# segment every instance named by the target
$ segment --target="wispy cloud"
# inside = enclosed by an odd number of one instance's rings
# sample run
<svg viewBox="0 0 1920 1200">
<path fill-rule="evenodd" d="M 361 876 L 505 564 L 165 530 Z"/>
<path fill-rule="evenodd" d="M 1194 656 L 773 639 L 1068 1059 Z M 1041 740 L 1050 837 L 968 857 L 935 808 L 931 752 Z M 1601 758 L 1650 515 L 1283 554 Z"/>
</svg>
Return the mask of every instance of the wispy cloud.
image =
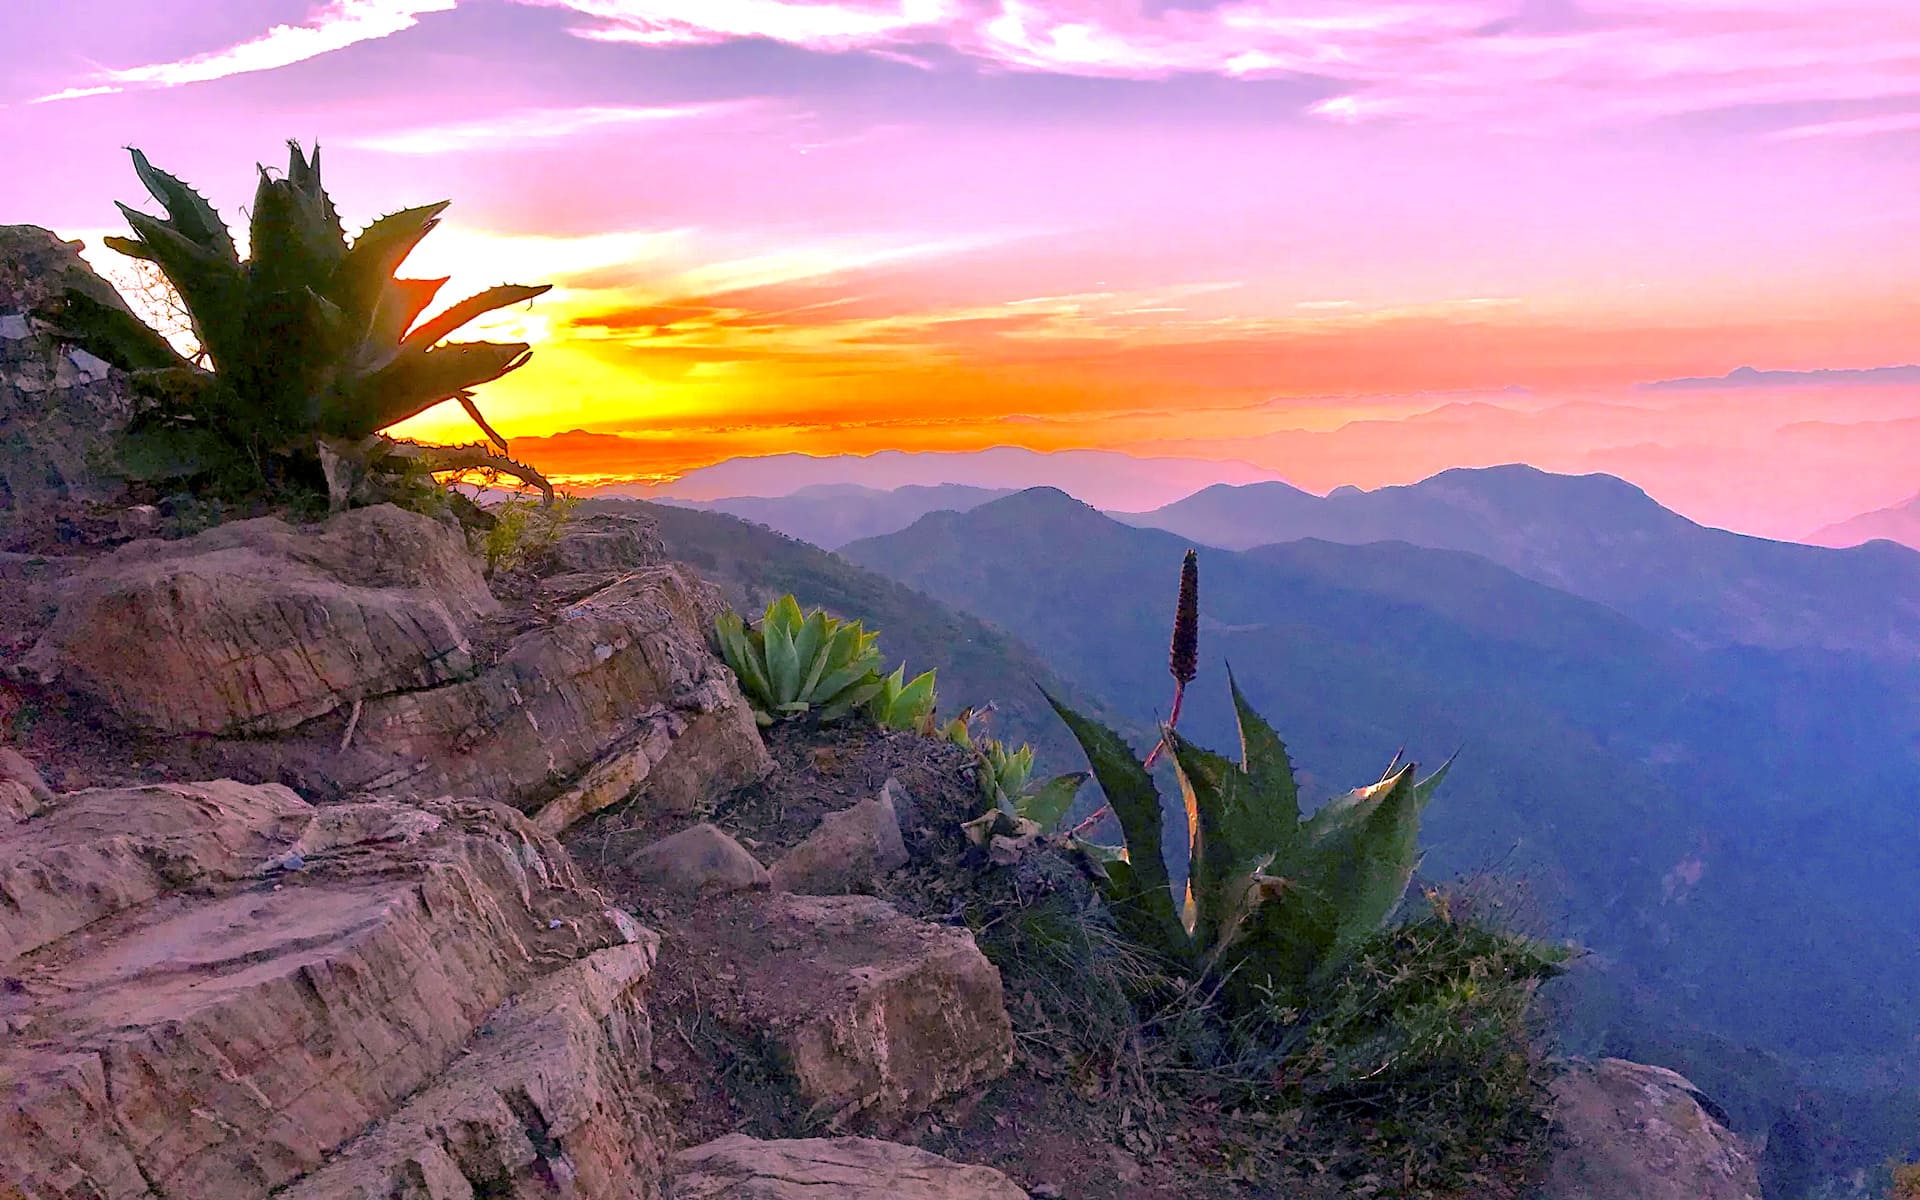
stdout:
<svg viewBox="0 0 1920 1200">
<path fill-rule="evenodd" d="M 765 107 L 760 101 L 748 100 L 661 106 L 594 106 L 524 109 L 476 120 L 420 127 L 348 139 L 351 146 L 395 154 L 426 155 L 467 150 L 481 145 L 495 147 L 554 141 L 597 131 L 725 117 L 755 112 Z"/>
<path fill-rule="evenodd" d="M 960 0 L 901 0 L 876 3 L 860 0 L 557 0 L 519 0 L 540 7 L 566 8 L 594 21 L 575 32 L 590 39 L 652 45 L 708 44 L 741 38 L 762 38 L 827 50 L 880 48 L 896 42 L 911 42 L 961 20 L 966 10 Z"/>
<path fill-rule="evenodd" d="M 1852 138 L 1911 132 L 1920 132 L 1920 112 L 1904 112 L 1793 126 L 1776 132 L 1771 136 L 1777 140 L 1792 140 L 1835 137 Z"/>
<path fill-rule="evenodd" d="M 1205 6 L 1154 6 L 1138 0 L 517 0 L 574 11 L 588 21 L 574 32 L 586 38 L 656 45 L 699 44 L 760 37 L 824 52 L 859 50 L 894 56 L 939 45 L 1003 69 L 1146 80 L 1191 73 L 1240 78 L 1302 77 L 1325 81 L 1335 90 L 1308 111 L 1342 124 L 1384 119 L 1449 119 L 1529 126 L 1642 119 L 1746 106 L 1884 99 L 1920 94 L 1920 27 L 1907 0 L 1702 0 L 1678 6 L 1669 0 L 1532 0 L 1407 0 L 1361 7 L 1346 0 L 1233 0 Z"/>
<path fill-rule="evenodd" d="M 452 11 L 460 0 L 334 0 L 313 11 L 304 23 L 275 25 L 263 34 L 233 46 L 173 61 L 103 71 L 86 85 L 74 86 L 38 99 L 45 102 L 104 94 L 133 87 L 171 87 L 281 68 L 363 42 L 384 38 L 413 27 L 424 14 Z"/>
</svg>

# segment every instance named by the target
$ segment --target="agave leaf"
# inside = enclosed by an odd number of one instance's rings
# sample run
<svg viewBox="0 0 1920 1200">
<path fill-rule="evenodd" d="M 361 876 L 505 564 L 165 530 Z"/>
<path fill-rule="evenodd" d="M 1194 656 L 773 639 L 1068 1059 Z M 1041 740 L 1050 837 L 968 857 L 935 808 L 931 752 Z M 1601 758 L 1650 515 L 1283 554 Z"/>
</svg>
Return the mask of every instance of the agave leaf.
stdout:
<svg viewBox="0 0 1920 1200">
<path fill-rule="evenodd" d="M 757 650 L 738 615 L 730 611 L 721 613 L 716 620 L 716 627 L 725 661 L 735 673 L 748 697 L 762 707 L 770 706 L 773 702 L 772 690 L 762 662 L 762 653 Z"/>
<path fill-rule="evenodd" d="M 551 290 L 551 285 L 502 285 L 493 287 L 457 303 L 423 323 L 406 335 L 403 344 L 408 347 L 426 350 L 469 322 L 490 311 L 530 300 Z"/>
<path fill-rule="evenodd" d="M 834 721 L 845 717 L 855 709 L 867 703 L 879 690 L 882 683 L 876 678 L 868 682 L 857 684 L 842 691 L 839 696 L 822 708 L 820 716 L 822 721 Z"/>
<path fill-rule="evenodd" d="M 1297 785 L 1291 758 L 1282 740 L 1246 699 L 1228 667 L 1228 679 L 1241 742 L 1240 779 L 1228 778 L 1226 820 L 1229 837 L 1237 844 L 1278 849 L 1297 839 L 1300 819 Z"/>
<path fill-rule="evenodd" d="M 786 631 L 790 639 L 798 634 L 804 624 L 804 615 L 795 597 L 789 593 L 778 598 L 770 605 L 763 623 L 769 627 L 777 624 Z"/>
<path fill-rule="evenodd" d="M 935 671 L 929 670 L 916 677 L 902 688 L 898 688 L 891 707 L 905 721 L 911 721 L 932 710 L 934 703 Z M 895 674 L 895 683 L 897 688 L 898 679 L 904 672 L 904 664 Z"/>
<path fill-rule="evenodd" d="M 806 618 L 796 639 L 796 654 L 799 664 L 806 674 L 799 688 L 799 695 L 813 697 L 827 667 L 831 645 L 830 619 L 819 609 Z"/>
<path fill-rule="evenodd" d="M 320 174 L 320 148 L 316 142 L 310 161 L 303 155 L 298 142 L 289 140 L 289 164 L 286 177 L 298 197 L 307 221 L 315 232 L 323 256 L 331 267 L 342 259 L 347 249 L 345 234 L 337 212 L 322 185 Z"/>
<path fill-rule="evenodd" d="M 522 366 L 530 356 L 528 346 L 520 343 L 453 343 L 425 353 L 401 355 L 385 368 L 360 378 L 337 408 L 328 413 L 326 431 L 333 436 L 359 439 L 386 428 Z"/>
<path fill-rule="evenodd" d="M 1244 872 L 1261 848 L 1236 846 L 1227 830 L 1223 785 L 1236 768 L 1224 758 L 1204 750 L 1168 727 L 1163 735 L 1173 750 L 1177 777 L 1186 809 L 1189 835 L 1188 895 L 1192 908 L 1191 928 L 1198 950 L 1211 953 L 1233 933 L 1228 911 L 1237 898 L 1230 894 L 1228 880 Z"/>
<path fill-rule="evenodd" d="M 1414 765 L 1408 764 L 1388 780 L 1363 790 L 1366 799 L 1347 808 L 1347 815 L 1331 825 L 1306 850 L 1306 883 L 1323 896 L 1335 915 L 1331 953 L 1321 967 L 1330 966 L 1340 949 L 1378 928 L 1400 903 L 1418 861 L 1417 836 L 1423 797 L 1414 780 Z"/>
<path fill-rule="evenodd" d="M 1044 831 L 1051 831 L 1059 825 L 1071 807 L 1080 788 L 1090 776 L 1088 772 L 1073 772 L 1056 776 L 1038 788 L 1023 795 L 1016 806 L 1018 815 L 1033 821 Z"/>
<path fill-rule="evenodd" d="M 397 357 L 399 345 L 409 329 L 430 304 L 448 279 L 444 277 L 437 279 L 389 279 L 381 291 L 368 328 L 364 350 L 383 356 L 364 365 L 367 370 L 378 369 Z"/>
<path fill-rule="evenodd" d="M 1080 744 L 1112 810 L 1121 823 L 1131 869 L 1133 918 L 1155 932 L 1154 944 L 1185 955 L 1191 949 L 1186 930 L 1174 907 L 1171 886 L 1162 851 L 1160 798 L 1152 780 L 1130 747 L 1112 730 L 1079 714 L 1042 689 L 1043 694 Z"/>
<path fill-rule="evenodd" d="M 394 278 L 400 266 L 424 236 L 434 228 L 449 202 L 443 202 L 402 210 L 379 218 L 364 229 L 352 243 L 336 268 L 328 293 L 348 312 L 371 313 L 387 283 Z"/>
<path fill-rule="evenodd" d="M 129 148 L 136 173 L 152 196 L 166 208 L 172 228 L 189 241 L 214 254 L 238 262 L 237 252 L 228 228 L 205 198 L 177 177 L 153 167 L 142 151 Z"/>
<path fill-rule="evenodd" d="M 68 289 L 52 317 L 61 337 L 123 370 L 174 369 L 196 370 L 163 336 L 124 308 L 106 304 L 76 289 Z"/>
<path fill-rule="evenodd" d="M 146 243 L 138 239 L 115 235 L 109 235 L 102 238 L 104 245 L 124 255 L 145 261 L 156 262 L 153 253 Z"/>
<path fill-rule="evenodd" d="M 238 263 L 208 251 L 179 234 L 168 225 L 121 203 L 119 207 L 146 251 L 145 257 L 156 264 L 174 287 L 192 316 L 195 332 L 217 371 L 245 360 L 247 344 L 245 335 L 246 277 Z"/>
<path fill-rule="evenodd" d="M 793 636 L 793 629 L 783 621 L 777 621 L 770 618 L 764 623 L 763 633 L 768 677 L 772 687 L 772 694 L 777 704 L 786 704 L 805 699 L 799 692 L 800 668 Z"/>
</svg>

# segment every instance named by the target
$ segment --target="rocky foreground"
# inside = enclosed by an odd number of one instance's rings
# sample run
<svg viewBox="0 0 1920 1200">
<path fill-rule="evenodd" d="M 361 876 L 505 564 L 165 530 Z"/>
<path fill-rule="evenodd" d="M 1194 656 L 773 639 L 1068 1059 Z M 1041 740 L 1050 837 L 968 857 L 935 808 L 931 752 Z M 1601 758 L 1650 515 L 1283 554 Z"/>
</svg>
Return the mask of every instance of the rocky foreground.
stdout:
<svg viewBox="0 0 1920 1200">
<path fill-rule="evenodd" d="M 723 798 L 777 770 L 732 677 L 707 645 L 719 594 L 685 565 L 665 561 L 645 520 L 605 513 L 576 522 L 524 572 L 489 581 L 458 528 L 387 506 L 299 526 L 268 516 L 172 538 L 157 510 L 82 507 L 111 495 L 82 454 L 47 457 L 124 419 L 124 392 L 109 368 L 59 347 L 27 311 L 50 280 L 85 268 L 50 234 L 12 227 L 0 236 L 0 514 L 15 538 L 0 556 L 0 1130 L 0 1197 L 34 1200 L 629 1198 L 1004 1200 L 1030 1195 L 1150 1195 L 1121 1179 L 1067 1189 L 1007 1154 L 993 1166 L 960 1164 L 899 1140 L 968 1105 L 1016 1061 L 1002 980 L 963 926 L 915 918 L 871 894 L 927 850 L 923 810 L 900 779 L 859 779 L 781 845 L 747 845 L 707 818 Z M 1550 1200 L 1757 1198 L 1751 1161 L 1683 1079 L 1653 1068 L 1609 1061 L 1571 1067 L 1558 1085 L 1561 1151 L 1542 1186 Z M 803 1137 L 748 1137 L 748 1118 L 688 1096 L 777 1094 Z M 583 822 L 618 805 L 627 818 L 603 836 L 582 836 Z M 741 1079 L 688 1079 L 694 1061 Z"/>
</svg>

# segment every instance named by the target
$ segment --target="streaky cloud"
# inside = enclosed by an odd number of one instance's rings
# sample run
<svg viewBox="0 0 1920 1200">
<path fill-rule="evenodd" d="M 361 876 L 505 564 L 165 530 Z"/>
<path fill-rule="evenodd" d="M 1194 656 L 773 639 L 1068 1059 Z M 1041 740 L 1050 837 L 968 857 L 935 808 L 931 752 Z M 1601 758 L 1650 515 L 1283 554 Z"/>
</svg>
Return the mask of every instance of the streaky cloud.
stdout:
<svg viewBox="0 0 1920 1200">
<path fill-rule="evenodd" d="M 304 24 L 277 24 L 258 37 L 221 49 L 177 60 L 104 71 L 89 84 L 71 87 L 38 99 L 43 102 L 73 99 L 136 87 L 174 87 L 285 67 L 368 41 L 381 39 L 414 27 L 422 15 L 453 11 L 460 0 L 334 0 L 313 11 Z"/>
</svg>

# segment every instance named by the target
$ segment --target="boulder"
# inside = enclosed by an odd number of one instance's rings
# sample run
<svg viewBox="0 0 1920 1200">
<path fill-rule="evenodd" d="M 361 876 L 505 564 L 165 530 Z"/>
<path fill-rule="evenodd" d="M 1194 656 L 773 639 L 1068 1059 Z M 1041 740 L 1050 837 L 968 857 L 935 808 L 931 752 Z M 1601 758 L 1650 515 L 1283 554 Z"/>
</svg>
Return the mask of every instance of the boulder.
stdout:
<svg viewBox="0 0 1920 1200">
<path fill-rule="evenodd" d="M 816 1112 L 839 1118 L 862 1112 L 884 1119 L 922 1112 L 943 1098 L 1004 1073 L 1011 1064 L 1013 1041 L 998 971 L 980 952 L 967 929 L 912 920 L 877 898 L 854 896 L 816 897 L 776 894 L 756 902 L 743 924 L 707 949 L 722 977 L 736 980 L 741 1031 L 770 1048 L 799 1099 Z"/>
<path fill-rule="evenodd" d="M 1761 1200 L 1756 1165 L 1742 1142 L 1717 1119 L 1717 1111 L 1685 1078 L 1669 1070 L 1616 1059 L 1568 1062 L 1552 1086 L 1554 1155 L 1539 1200 Z"/>
<path fill-rule="evenodd" d="M 530 812 L 558 799 L 561 807 L 541 821 L 551 831 L 638 792 L 658 811 L 690 814 L 716 794 L 765 777 L 773 765 L 736 682 L 710 649 L 707 636 L 721 601 L 712 587 L 678 563 L 627 573 L 513 639 L 497 662 L 459 684 L 384 697 L 367 705 L 355 736 L 356 757 L 338 764 L 331 773 L 355 790 L 418 795 L 474 793 L 500 797 Z"/>
<path fill-rule="evenodd" d="M 497 607 L 460 532 L 421 515 L 386 505 L 344 512 L 317 526 L 295 528 L 274 517 L 235 522 L 180 541 L 143 540 L 127 544 L 92 566 L 62 590 L 57 618 L 15 671 L 42 687 L 55 686 L 99 703 L 128 726 L 153 734 L 252 734 L 285 731 L 364 699 L 446 683 L 474 672 L 467 627 Z"/>
<path fill-rule="evenodd" d="M 869 890 L 887 874 L 907 864 L 908 855 L 890 793 L 884 789 L 881 793 L 825 817 L 808 837 L 784 855 L 772 867 L 772 884 L 778 890 L 817 895 L 841 894 Z"/>
<path fill-rule="evenodd" d="M 30 762 L 10 747 L 0 746 L 0 828 L 22 821 L 41 812 L 52 803 L 52 795 L 44 780 Z"/>
<path fill-rule="evenodd" d="M 109 500 L 125 485 L 113 464 L 116 439 L 134 412 L 128 377 L 102 360 L 60 342 L 35 314 L 69 287 L 77 287 L 102 302 L 124 309 L 126 304 L 79 256 L 80 245 L 32 225 L 0 226 L 0 534 L 14 521 L 66 503 Z"/>
<path fill-rule="evenodd" d="M 673 1155 L 669 1200 L 910 1200 L 1025 1200 L 1027 1193 L 996 1169 L 960 1164 L 914 1147 L 860 1137 L 763 1141 L 736 1134 Z"/>
<path fill-rule="evenodd" d="M 0 1022 L 0 1179 L 27 1196 L 255 1200 L 321 1166 L 329 1154 L 444 1073 L 492 1010 L 550 968 L 650 937 L 580 881 L 563 850 L 508 807 L 477 802 L 371 803 L 317 811 L 283 788 L 214 783 L 69 794 L 0 840 L 6 891 Z"/>
<path fill-rule="evenodd" d="M 734 839 L 710 823 L 702 823 L 651 843 L 629 857 L 624 865 L 641 883 L 671 891 L 693 894 L 710 891 L 738 891 L 768 887 L 770 880 L 768 870 Z"/>
<path fill-rule="evenodd" d="M 543 977 L 490 1016 L 451 1069 L 392 1115 L 342 1149 L 326 1166 L 279 1194 L 280 1200 L 476 1200 L 542 1200 L 561 1194 L 574 1200 L 635 1200 L 657 1196 L 666 1145 L 672 1136 L 646 1078 L 653 1053 L 643 991 L 658 945 L 650 939 L 605 949 Z"/>
</svg>

